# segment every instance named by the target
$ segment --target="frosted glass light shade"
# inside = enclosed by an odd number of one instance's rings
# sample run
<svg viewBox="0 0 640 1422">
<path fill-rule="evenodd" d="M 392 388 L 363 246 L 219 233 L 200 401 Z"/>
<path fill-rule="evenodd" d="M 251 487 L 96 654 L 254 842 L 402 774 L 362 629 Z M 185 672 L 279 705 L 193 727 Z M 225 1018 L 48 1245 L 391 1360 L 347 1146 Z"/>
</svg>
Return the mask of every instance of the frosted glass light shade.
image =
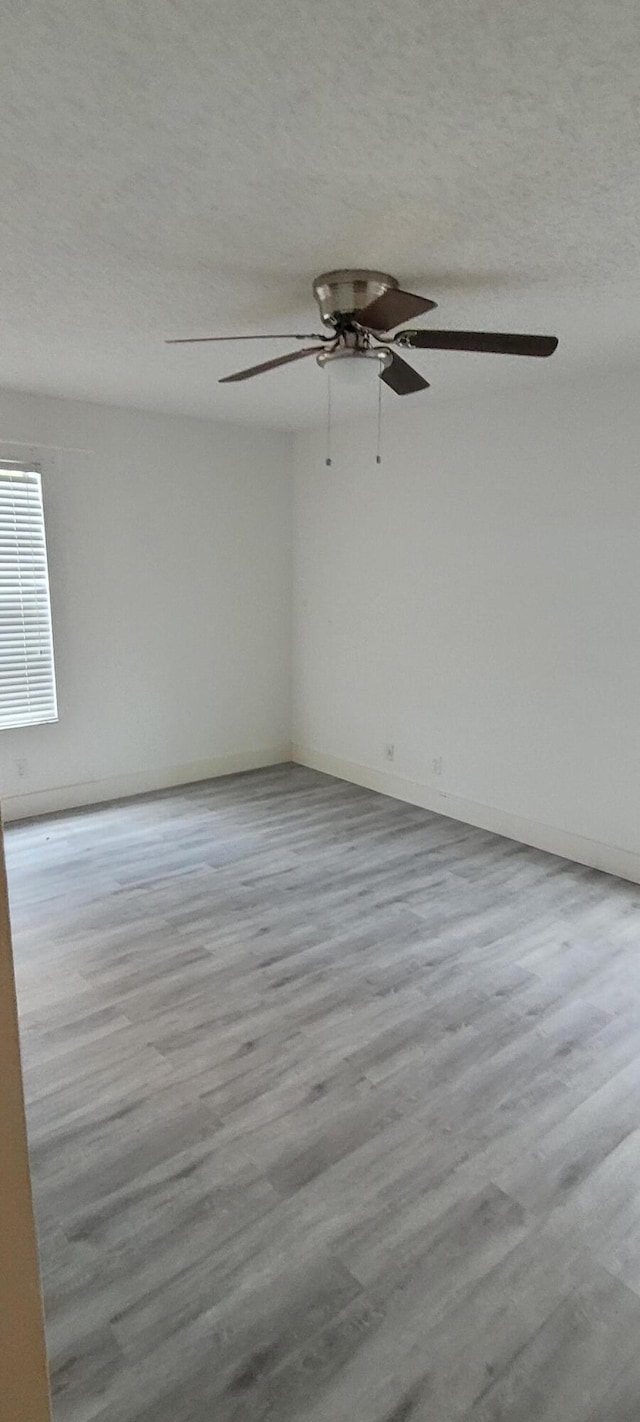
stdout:
<svg viewBox="0 0 640 1422">
<path fill-rule="evenodd" d="M 372 349 L 361 351 L 346 349 L 334 353 L 322 352 L 317 358 L 318 363 L 326 370 L 332 382 L 353 388 L 371 386 L 391 360 L 390 352 L 380 349 Z"/>
</svg>

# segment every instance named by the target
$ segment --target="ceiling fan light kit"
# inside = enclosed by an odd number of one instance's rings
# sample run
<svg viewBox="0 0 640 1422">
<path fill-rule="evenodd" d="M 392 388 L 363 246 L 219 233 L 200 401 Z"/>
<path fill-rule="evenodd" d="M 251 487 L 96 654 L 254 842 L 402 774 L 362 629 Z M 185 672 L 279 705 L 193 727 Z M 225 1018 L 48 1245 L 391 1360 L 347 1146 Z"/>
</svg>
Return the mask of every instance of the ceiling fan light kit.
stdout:
<svg viewBox="0 0 640 1422">
<path fill-rule="evenodd" d="M 379 379 L 397 394 L 404 395 L 428 389 L 430 383 L 391 348 L 450 350 L 547 358 L 556 350 L 557 337 L 510 333 L 450 331 L 425 328 L 396 330 L 404 323 L 435 309 L 435 301 L 401 289 L 396 278 L 386 273 L 365 269 L 339 269 L 319 275 L 312 284 L 322 323 L 331 334 L 295 335 L 286 338 L 315 342 L 305 347 L 223 377 L 220 383 L 240 382 L 279 367 L 314 355 L 319 366 L 346 379 L 360 367 L 377 372 Z M 228 340 L 268 339 L 268 335 L 256 336 L 182 338 L 168 343 L 185 344 Z"/>
<path fill-rule="evenodd" d="M 323 350 L 316 355 L 316 362 L 322 368 L 331 367 L 331 374 L 337 374 L 340 378 L 345 377 L 345 382 L 352 383 L 354 367 L 361 367 L 364 361 L 369 363 L 370 369 L 367 374 L 380 374 L 391 365 L 393 360 L 393 353 L 386 348 L 349 346 L 343 345 L 333 349 Z"/>
</svg>

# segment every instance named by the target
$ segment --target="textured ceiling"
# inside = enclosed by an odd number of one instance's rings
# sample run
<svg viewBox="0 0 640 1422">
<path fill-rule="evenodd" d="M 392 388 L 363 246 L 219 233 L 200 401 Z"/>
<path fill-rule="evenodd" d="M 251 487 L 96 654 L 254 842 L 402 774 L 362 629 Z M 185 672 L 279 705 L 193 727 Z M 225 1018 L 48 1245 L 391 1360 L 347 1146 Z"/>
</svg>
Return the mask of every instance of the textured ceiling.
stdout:
<svg viewBox="0 0 640 1422">
<path fill-rule="evenodd" d="M 0 239 L 1 299 L 0 384 L 8 387 L 237 420 L 294 426 L 322 418 L 327 378 L 310 361 L 238 386 L 218 387 L 217 376 L 290 348 L 290 344 L 184 348 L 163 346 L 164 336 L 318 328 L 309 283 L 316 272 L 343 265 L 379 266 L 439 301 L 435 324 L 557 331 L 563 344 L 551 363 L 422 352 L 414 360 L 435 385 L 427 400 L 477 381 L 549 381 L 578 361 L 640 360 L 640 5 L 634 0 L 268 0 L 8 0 L 2 14 Z"/>
</svg>

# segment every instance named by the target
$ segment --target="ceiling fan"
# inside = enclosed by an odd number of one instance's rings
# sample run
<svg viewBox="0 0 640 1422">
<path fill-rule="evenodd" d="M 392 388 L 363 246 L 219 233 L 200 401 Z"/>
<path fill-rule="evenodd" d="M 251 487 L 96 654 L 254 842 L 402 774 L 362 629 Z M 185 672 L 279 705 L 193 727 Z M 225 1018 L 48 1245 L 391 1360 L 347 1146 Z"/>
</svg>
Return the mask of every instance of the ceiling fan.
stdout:
<svg viewBox="0 0 640 1422">
<path fill-rule="evenodd" d="M 331 330 L 331 334 L 307 334 L 181 338 L 170 340 L 167 344 L 191 344 L 233 340 L 286 339 L 320 342 L 223 377 L 220 383 L 238 382 L 313 355 L 321 367 L 328 367 L 336 361 L 369 360 L 377 364 L 380 379 L 397 394 L 404 395 L 427 389 L 430 383 L 390 347 L 468 351 L 548 358 L 555 350 L 559 341 L 555 336 L 423 329 L 405 329 L 389 335 L 398 326 L 436 308 L 434 300 L 402 290 L 396 278 L 378 271 L 347 269 L 328 272 L 314 279 L 313 288 L 323 324 Z"/>
</svg>

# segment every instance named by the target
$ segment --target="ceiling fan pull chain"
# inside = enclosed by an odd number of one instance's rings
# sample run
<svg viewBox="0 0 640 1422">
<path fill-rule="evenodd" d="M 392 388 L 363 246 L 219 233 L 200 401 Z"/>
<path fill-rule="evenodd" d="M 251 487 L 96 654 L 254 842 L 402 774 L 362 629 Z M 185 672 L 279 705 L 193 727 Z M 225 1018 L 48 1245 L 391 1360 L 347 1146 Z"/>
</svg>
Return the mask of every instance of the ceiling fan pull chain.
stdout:
<svg viewBox="0 0 640 1422">
<path fill-rule="evenodd" d="M 376 465 L 381 465 L 382 461 L 381 454 L 381 425 L 382 403 L 382 382 L 379 378 L 378 383 L 377 423 L 377 437 L 376 460 Z"/>
<path fill-rule="evenodd" d="M 326 451 L 325 466 L 330 468 L 332 464 L 331 449 L 331 371 L 329 367 L 327 374 L 327 418 L 326 441 Z"/>
</svg>

